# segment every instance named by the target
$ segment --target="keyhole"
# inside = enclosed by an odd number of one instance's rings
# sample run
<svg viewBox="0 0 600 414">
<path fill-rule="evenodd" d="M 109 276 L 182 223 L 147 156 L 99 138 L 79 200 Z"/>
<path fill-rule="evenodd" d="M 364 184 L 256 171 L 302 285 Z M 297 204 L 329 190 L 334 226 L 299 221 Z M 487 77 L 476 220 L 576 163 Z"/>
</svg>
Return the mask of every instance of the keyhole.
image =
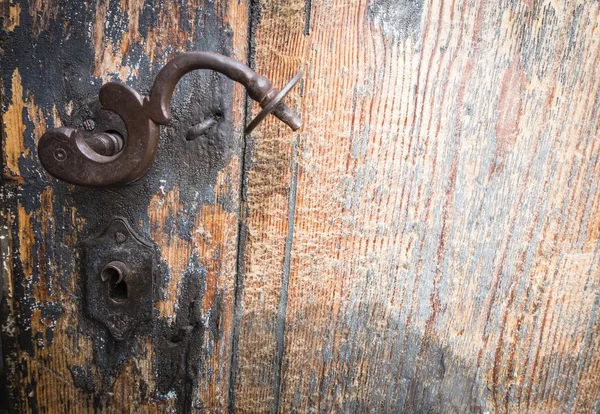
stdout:
<svg viewBox="0 0 600 414">
<path fill-rule="evenodd" d="M 108 290 L 109 298 L 116 302 L 125 302 L 128 298 L 128 289 L 126 281 L 124 279 L 127 272 L 127 268 L 123 262 L 115 261 L 106 265 L 101 272 L 101 278 L 104 282 L 108 282 Z"/>
<path fill-rule="evenodd" d="M 128 296 L 127 285 L 125 281 L 118 281 L 119 276 L 116 273 L 112 274 L 109 283 L 109 297 L 116 302 L 122 302 L 127 300 Z"/>
</svg>

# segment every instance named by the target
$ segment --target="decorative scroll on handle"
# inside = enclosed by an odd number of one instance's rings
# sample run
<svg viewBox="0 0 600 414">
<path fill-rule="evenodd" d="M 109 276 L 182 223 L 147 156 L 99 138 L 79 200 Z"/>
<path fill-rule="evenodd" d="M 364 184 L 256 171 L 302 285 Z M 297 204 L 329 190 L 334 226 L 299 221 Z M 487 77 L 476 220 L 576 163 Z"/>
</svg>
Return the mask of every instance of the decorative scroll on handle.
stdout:
<svg viewBox="0 0 600 414">
<path fill-rule="evenodd" d="M 140 178 L 149 168 L 156 154 L 159 137 L 159 126 L 171 122 L 170 102 L 177 83 L 186 73 L 198 69 L 215 70 L 244 85 L 250 97 L 259 103 L 263 109 L 244 131 L 250 133 L 270 112 L 295 131 L 302 126 L 301 120 L 281 101 L 302 76 L 301 71 L 280 91 L 272 86 L 268 80 L 241 63 L 220 54 L 208 52 L 189 52 L 178 56 L 169 62 L 158 74 L 148 97 L 143 96 L 133 89 L 121 83 L 109 82 L 102 86 L 99 92 L 99 99 L 104 109 L 116 112 L 124 121 L 127 132 L 125 143 L 120 136 L 109 129 L 86 137 L 81 128 L 61 127 L 47 131 L 39 140 L 38 153 L 41 164 L 52 175 L 61 180 L 78 185 L 107 187 L 127 184 Z"/>
</svg>

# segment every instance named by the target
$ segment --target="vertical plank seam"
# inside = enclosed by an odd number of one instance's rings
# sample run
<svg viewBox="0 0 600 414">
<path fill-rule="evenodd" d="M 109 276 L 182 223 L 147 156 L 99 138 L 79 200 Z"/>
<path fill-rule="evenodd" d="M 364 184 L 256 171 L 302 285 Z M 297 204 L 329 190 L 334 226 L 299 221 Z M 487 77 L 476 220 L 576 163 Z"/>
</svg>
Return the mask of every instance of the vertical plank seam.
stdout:
<svg viewBox="0 0 600 414">
<path fill-rule="evenodd" d="M 291 265 L 291 254 L 293 242 L 296 207 L 298 175 L 297 150 L 298 146 L 298 138 L 292 147 L 291 166 L 292 175 L 290 181 L 290 189 L 288 205 L 288 229 L 285 241 L 284 258 L 282 273 L 282 281 L 278 308 L 275 325 L 276 352 L 275 361 L 275 374 L 273 382 L 274 401 L 273 414 L 279 411 L 281 387 L 281 379 L 285 346 L 286 319 L 288 299 L 290 271 Z"/>
<path fill-rule="evenodd" d="M 232 328 L 230 368 L 228 386 L 228 412 L 233 413 L 236 407 L 236 387 L 239 369 L 239 341 L 242 313 L 242 299 L 244 287 L 246 243 L 247 239 L 246 206 L 248 175 L 248 168 L 251 152 L 244 132 L 242 132 L 241 141 L 240 181 L 239 198 L 238 233 L 236 260 L 236 267 L 234 279 L 234 302 Z M 247 65 L 251 68 L 255 69 L 255 31 L 254 22 L 258 20 L 259 0 L 249 0 L 248 4 L 247 45 Z M 244 89 L 244 128 L 250 121 L 252 114 L 252 102 Z"/>
</svg>

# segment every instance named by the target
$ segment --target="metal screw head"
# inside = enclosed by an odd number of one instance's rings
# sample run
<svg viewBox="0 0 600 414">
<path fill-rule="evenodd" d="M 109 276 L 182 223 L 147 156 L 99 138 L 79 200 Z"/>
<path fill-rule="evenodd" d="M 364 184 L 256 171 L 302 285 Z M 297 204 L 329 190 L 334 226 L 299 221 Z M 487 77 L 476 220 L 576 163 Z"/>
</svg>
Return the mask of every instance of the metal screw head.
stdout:
<svg viewBox="0 0 600 414">
<path fill-rule="evenodd" d="M 126 235 L 121 232 L 116 232 L 115 235 L 115 241 L 118 243 L 122 243 L 126 241 L 127 237 Z"/>
<path fill-rule="evenodd" d="M 90 118 L 83 121 L 83 126 L 86 131 L 92 131 L 95 127 L 96 125 L 94 120 Z"/>
<path fill-rule="evenodd" d="M 67 156 L 67 155 L 66 151 L 62 148 L 57 148 L 54 152 L 54 158 L 58 161 L 62 162 L 62 161 L 66 160 Z"/>
</svg>

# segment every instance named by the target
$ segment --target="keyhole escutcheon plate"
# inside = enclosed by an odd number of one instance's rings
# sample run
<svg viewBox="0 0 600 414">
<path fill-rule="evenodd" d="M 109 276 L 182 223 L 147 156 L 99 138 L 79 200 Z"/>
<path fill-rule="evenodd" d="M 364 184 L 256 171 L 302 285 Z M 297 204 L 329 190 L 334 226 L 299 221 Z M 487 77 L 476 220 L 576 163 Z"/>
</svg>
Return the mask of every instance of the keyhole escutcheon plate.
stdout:
<svg viewBox="0 0 600 414">
<path fill-rule="evenodd" d="M 152 321 L 153 297 L 153 283 L 155 264 L 155 248 L 153 244 L 139 235 L 123 217 L 117 217 L 111 221 L 107 228 L 100 234 L 89 239 L 83 243 L 83 272 L 85 287 L 85 311 L 88 317 L 102 323 L 115 340 L 125 340 L 136 329 L 141 329 Z"/>
</svg>

